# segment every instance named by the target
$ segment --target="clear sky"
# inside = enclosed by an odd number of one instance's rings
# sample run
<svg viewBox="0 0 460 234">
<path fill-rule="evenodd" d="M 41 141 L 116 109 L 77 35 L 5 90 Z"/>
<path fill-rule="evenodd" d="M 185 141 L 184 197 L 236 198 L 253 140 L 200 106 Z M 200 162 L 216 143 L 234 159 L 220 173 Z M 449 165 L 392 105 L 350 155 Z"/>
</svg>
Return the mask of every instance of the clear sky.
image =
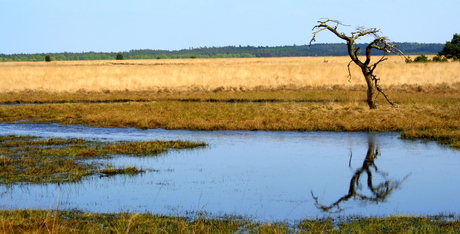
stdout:
<svg viewBox="0 0 460 234">
<path fill-rule="evenodd" d="M 204 47 L 236 45 L 266 46 L 299 45 L 308 44 L 311 38 L 313 25 L 323 17 L 339 20 L 353 26 L 342 29 L 344 33 L 353 30 L 357 26 L 380 28 L 384 35 L 396 42 L 442 43 L 451 40 L 454 33 L 460 33 L 460 24 L 458 20 L 460 5 L 460 0 L 445 0 L 441 1 L 427 0 L 294 0 L 0 0 L 0 53 L 9 54 L 18 53 L 83 52 L 119 52 L 134 49 L 157 49 L 176 50 L 194 47 Z M 333 43 L 341 41 L 325 30 L 317 38 L 317 43 Z"/>
</svg>

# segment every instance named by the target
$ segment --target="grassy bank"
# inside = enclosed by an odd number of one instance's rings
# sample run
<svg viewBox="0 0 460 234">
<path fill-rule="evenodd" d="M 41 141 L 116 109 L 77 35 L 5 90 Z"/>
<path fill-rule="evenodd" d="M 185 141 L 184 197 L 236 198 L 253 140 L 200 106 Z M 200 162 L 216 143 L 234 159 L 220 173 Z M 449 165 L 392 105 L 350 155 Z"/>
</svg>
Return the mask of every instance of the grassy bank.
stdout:
<svg viewBox="0 0 460 234">
<path fill-rule="evenodd" d="M 125 93 L 125 99 L 121 100 L 123 93 L 104 94 L 90 93 L 84 95 L 86 101 L 82 104 L 81 94 L 68 94 L 64 96 L 39 93 L 31 93 L 27 98 L 40 100 L 44 95 L 46 102 L 60 101 L 62 104 L 20 105 L 0 106 L 0 121 L 20 121 L 41 122 L 54 121 L 64 124 L 83 124 L 93 126 L 153 128 L 204 130 L 258 130 L 281 131 L 394 131 L 401 132 L 404 138 L 433 140 L 456 147 L 460 147 L 460 91 L 445 88 L 437 90 L 422 92 L 388 92 L 391 99 L 398 104 L 400 108 L 394 108 L 385 103 L 384 98 L 380 97 L 381 107 L 370 111 L 363 100 L 364 92 L 349 90 L 283 91 L 245 92 L 224 92 L 160 93 Z M 90 102 L 104 100 L 103 104 L 95 104 Z M 136 99 L 136 94 L 144 97 Z M 19 102 L 27 102 L 24 98 Z"/>
<path fill-rule="evenodd" d="M 0 104 L 32 104 L 55 103 L 99 103 L 132 102 L 168 101 L 205 102 L 285 102 L 289 101 L 302 102 L 363 102 L 365 98 L 366 87 L 363 85 L 358 85 L 351 87 L 340 85 L 326 86 L 298 88 L 286 86 L 276 88 L 264 87 L 260 87 L 255 91 L 231 90 L 221 89 L 215 92 L 199 91 L 176 92 L 164 91 L 129 91 L 107 92 L 46 92 L 30 90 L 23 92 L 0 92 Z M 394 86 L 384 90 L 400 104 L 408 103 L 433 103 L 437 97 L 441 98 L 440 103 L 444 98 L 452 96 L 453 97 L 460 92 L 460 80 L 458 83 L 448 84 L 444 83 L 432 85 L 412 85 Z"/>
<path fill-rule="evenodd" d="M 204 146 L 204 143 L 197 143 L 178 141 L 154 141 L 132 142 L 106 142 L 88 141 L 81 139 L 67 139 L 55 138 L 43 139 L 38 137 L 28 136 L 18 136 L 11 135 L 7 136 L 0 136 L 0 184 L 9 184 L 21 182 L 34 183 L 67 182 L 74 182 L 79 180 L 86 176 L 97 173 L 103 175 L 126 174 L 138 174 L 146 171 L 135 167 L 115 168 L 110 165 L 106 165 L 89 160 L 104 157 L 111 157 L 111 155 L 120 155 L 155 156 L 169 149 L 180 149 Z"/>
<path fill-rule="evenodd" d="M 5 233 L 458 233 L 460 229 L 460 221 L 446 221 L 446 216 L 421 217 L 399 216 L 382 218 L 368 217 L 351 217 L 340 219 L 318 219 L 302 220 L 292 225 L 284 223 L 263 223 L 234 218 L 213 218 L 198 217 L 192 220 L 178 217 L 167 217 L 150 214 L 118 213 L 110 214 L 88 213 L 77 211 L 17 210 L 12 211 L 0 211 L 0 232 Z"/>
</svg>

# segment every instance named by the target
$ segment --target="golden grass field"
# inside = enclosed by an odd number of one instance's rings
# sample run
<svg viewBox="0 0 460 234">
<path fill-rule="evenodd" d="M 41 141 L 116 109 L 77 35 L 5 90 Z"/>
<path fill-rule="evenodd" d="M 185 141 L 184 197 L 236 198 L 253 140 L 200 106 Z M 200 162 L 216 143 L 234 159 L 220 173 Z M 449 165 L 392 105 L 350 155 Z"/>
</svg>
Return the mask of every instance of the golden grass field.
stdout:
<svg viewBox="0 0 460 234">
<path fill-rule="evenodd" d="M 349 57 L 288 57 L 286 58 L 248 58 L 141 60 L 81 61 L 25 62 L 10 62 L 0 63 L 0 93 L 29 91 L 60 92 L 92 92 L 131 91 L 238 91 L 281 90 L 285 89 L 294 90 L 317 88 L 336 89 L 355 89 L 365 84 L 357 65 L 351 64 L 352 77 L 349 81 L 347 66 Z M 438 63 L 405 63 L 404 57 L 398 56 L 390 56 L 388 60 L 379 65 L 375 73 L 381 80 L 382 87 L 396 89 L 407 86 L 433 86 L 442 85 L 459 89 L 460 79 L 460 63 L 456 62 Z M 380 57 L 373 57 L 376 62 Z"/>
</svg>

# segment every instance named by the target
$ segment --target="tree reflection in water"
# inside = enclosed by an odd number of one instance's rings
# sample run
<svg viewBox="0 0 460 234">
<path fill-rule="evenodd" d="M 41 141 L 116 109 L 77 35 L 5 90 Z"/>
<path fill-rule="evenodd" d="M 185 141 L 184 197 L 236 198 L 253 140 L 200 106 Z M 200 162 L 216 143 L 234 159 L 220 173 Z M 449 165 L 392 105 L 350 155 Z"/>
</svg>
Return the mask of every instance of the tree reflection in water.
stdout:
<svg viewBox="0 0 460 234">
<path fill-rule="evenodd" d="M 325 212 L 337 213 L 345 210 L 340 207 L 341 203 L 350 199 L 351 198 L 364 202 L 380 203 L 385 201 L 388 196 L 395 190 L 399 188 L 402 183 L 409 175 L 405 176 L 402 180 L 393 181 L 387 178 L 388 173 L 386 173 L 379 171 L 375 163 L 375 159 L 379 156 L 379 152 L 374 140 L 373 136 L 369 136 L 368 141 L 368 149 L 362 167 L 356 170 L 350 181 L 348 193 L 340 198 L 335 202 L 328 206 L 322 204 L 318 201 L 318 197 L 315 197 L 313 191 L 310 192 L 315 202 L 317 208 Z M 360 178 L 363 173 L 367 176 L 367 188 L 371 191 L 370 195 L 364 195 L 364 191 L 360 182 Z M 379 173 L 384 179 L 384 181 L 378 185 L 374 185 L 373 180 L 373 173 Z M 349 166 L 351 167 L 351 157 Z"/>
</svg>

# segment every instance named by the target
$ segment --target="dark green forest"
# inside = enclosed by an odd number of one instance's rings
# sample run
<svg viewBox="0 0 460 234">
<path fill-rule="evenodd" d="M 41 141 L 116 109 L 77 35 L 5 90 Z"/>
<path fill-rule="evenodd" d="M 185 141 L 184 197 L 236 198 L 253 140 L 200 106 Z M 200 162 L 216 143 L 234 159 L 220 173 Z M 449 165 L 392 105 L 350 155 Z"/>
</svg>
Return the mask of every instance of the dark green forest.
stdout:
<svg viewBox="0 0 460 234">
<path fill-rule="evenodd" d="M 210 47 L 193 48 L 178 50 L 163 50 L 141 49 L 119 52 L 86 52 L 76 53 L 72 52 L 52 53 L 20 54 L 0 54 L 0 61 L 6 62 L 11 61 L 45 61 L 45 57 L 49 55 L 52 61 L 77 60 L 111 60 L 116 58 L 117 54 L 121 53 L 124 59 L 148 59 L 203 58 L 222 58 L 245 57 L 286 57 L 309 56 L 347 56 L 346 44 L 339 43 L 331 43 L 329 44 L 314 44 L 310 46 L 306 45 L 278 46 L 274 47 L 262 46 L 240 46 Z M 432 54 L 436 54 L 443 49 L 444 44 L 438 43 L 409 43 L 396 43 L 401 51 L 407 55 Z M 383 53 L 377 50 L 372 53 L 376 56 Z M 363 51 L 366 44 L 357 44 Z"/>
</svg>

